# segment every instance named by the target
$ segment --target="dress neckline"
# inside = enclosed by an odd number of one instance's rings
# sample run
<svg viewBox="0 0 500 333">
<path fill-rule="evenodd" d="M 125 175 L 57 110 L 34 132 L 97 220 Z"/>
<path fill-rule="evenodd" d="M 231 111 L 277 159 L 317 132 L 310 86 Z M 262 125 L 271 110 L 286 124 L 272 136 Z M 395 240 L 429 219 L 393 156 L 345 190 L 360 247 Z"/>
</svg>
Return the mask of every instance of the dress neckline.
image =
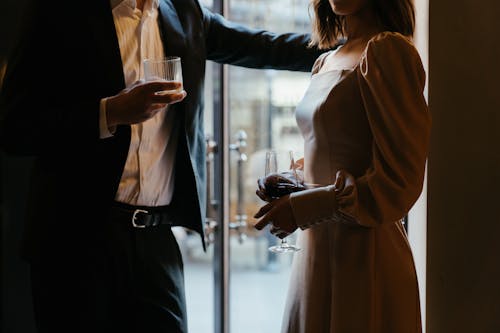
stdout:
<svg viewBox="0 0 500 333">
<path fill-rule="evenodd" d="M 311 78 L 317 75 L 319 75 L 332 72 L 339 72 L 343 73 L 345 72 L 352 71 L 356 70 L 359 65 L 361 60 L 353 67 L 347 68 L 331 69 L 323 72 L 319 72 L 312 74 Z M 324 61 L 330 54 L 334 54 L 338 52 L 344 45 L 342 44 L 335 49 L 330 51 L 328 51 L 323 60 L 321 66 L 323 66 L 324 62 Z"/>
<path fill-rule="evenodd" d="M 315 73 L 311 75 L 311 78 L 316 77 L 316 76 L 328 73 L 337 72 L 342 72 L 340 73 L 349 72 L 354 72 L 359 66 L 359 62 L 356 66 L 349 68 L 335 69 L 331 69 L 326 71 L 320 72 Z"/>
</svg>

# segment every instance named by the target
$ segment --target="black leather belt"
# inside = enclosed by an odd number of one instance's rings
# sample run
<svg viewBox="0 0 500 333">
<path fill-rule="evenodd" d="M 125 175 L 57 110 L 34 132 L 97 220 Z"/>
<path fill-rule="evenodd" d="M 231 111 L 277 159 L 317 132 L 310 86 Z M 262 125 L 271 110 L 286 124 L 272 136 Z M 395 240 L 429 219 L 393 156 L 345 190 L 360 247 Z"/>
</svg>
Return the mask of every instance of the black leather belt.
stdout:
<svg viewBox="0 0 500 333">
<path fill-rule="evenodd" d="M 175 220 L 173 210 L 170 206 L 152 207 L 136 206 L 115 202 L 111 210 L 111 215 L 130 224 L 135 228 L 143 228 L 152 227 L 160 225 L 173 225 Z"/>
</svg>

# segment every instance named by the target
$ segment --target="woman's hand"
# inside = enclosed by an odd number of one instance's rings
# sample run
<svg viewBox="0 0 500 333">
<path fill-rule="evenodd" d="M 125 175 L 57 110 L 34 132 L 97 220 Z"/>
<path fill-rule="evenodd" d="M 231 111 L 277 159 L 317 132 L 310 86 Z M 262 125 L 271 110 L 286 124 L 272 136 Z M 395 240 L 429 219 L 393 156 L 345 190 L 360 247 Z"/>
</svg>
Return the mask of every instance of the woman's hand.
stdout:
<svg viewBox="0 0 500 333">
<path fill-rule="evenodd" d="M 303 171 L 304 167 L 304 158 L 301 158 L 295 161 L 295 166 L 296 170 L 298 170 Z M 293 165 L 292 166 L 291 164 L 290 169 L 293 169 Z"/>
<path fill-rule="evenodd" d="M 282 239 L 292 233 L 298 228 L 294 217 L 290 203 L 289 194 L 272 201 L 261 207 L 259 211 L 253 216 L 259 220 L 253 225 L 257 230 L 262 230 L 266 225 L 270 224 L 271 226 L 270 232 L 274 235 Z"/>
</svg>

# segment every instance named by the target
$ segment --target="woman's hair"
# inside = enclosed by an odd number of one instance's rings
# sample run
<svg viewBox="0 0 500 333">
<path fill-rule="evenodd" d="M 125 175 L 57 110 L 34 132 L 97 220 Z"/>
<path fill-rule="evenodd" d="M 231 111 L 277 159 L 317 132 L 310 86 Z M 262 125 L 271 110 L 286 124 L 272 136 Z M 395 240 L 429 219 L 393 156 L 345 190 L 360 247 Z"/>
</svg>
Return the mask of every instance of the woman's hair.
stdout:
<svg viewBox="0 0 500 333">
<path fill-rule="evenodd" d="M 332 9 L 329 0 L 311 0 L 310 6 L 313 10 L 314 14 L 312 25 L 312 34 L 311 45 L 316 45 L 321 49 L 326 49 L 332 47 L 338 43 L 345 33 L 345 21 L 343 16 L 336 15 Z M 385 31 L 397 32 L 407 36 L 412 37 L 414 33 L 415 21 L 415 10 L 412 0 L 369 0 L 379 24 Z"/>
</svg>

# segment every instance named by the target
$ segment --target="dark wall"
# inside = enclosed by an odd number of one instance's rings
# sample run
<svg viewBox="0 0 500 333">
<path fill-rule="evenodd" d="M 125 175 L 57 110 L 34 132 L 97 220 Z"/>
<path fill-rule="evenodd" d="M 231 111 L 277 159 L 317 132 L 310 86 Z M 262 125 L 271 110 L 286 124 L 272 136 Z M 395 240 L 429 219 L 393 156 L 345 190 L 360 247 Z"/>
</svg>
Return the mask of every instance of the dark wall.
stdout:
<svg viewBox="0 0 500 333">
<path fill-rule="evenodd" d="M 427 333 L 491 333 L 500 332 L 500 106 L 500 2 L 496 0 L 430 0 L 429 55 L 429 104 L 434 120 L 433 136 L 428 166 L 428 211 L 427 314 Z"/>
<path fill-rule="evenodd" d="M 28 265 L 20 259 L 19 250 L 22 235 L 25 206 L 25 194 L 27 190 L 31 160 L 27 158 L 8 158 L 0 155 L 2 176 L 1 180 L 3 201 L 2 208 L 2 242 L 1 275 L 2 285 L 1 289 L 2 301 L 2 332 L 9 333 L 30 333 L 34 332 L 32 305 L 30 295 L 29 272 Z"/>
<path fill-rule="evenodd" d="M 29 0 L 0 0 L 0 57 L 3 59 L 6 55 L 14 42 L 17 38 L 17 33 L 22 23 L 22 16 L 28 1 Z"/>
<path fill-rule="evenodd" d="M 29 273 L 27 264 L 20 259 L 19 254 L 20 241 L 23 229 L 24 207 L 24 197 L 27 187 L 28 175 L 32 160 L 25 158 L 9 158 L 0 154 L 0 286 L 0 331 L 7 333 L 30 333 L 34 332 L 33 316 L 29 285 Z M 27 4 L 27 0 L 0 0 L 0 83 L 1 81 L 1 69 L 12 47 L 16 42 L 19 30 L 23 22 L 22 15 Z"/>
</svg>

